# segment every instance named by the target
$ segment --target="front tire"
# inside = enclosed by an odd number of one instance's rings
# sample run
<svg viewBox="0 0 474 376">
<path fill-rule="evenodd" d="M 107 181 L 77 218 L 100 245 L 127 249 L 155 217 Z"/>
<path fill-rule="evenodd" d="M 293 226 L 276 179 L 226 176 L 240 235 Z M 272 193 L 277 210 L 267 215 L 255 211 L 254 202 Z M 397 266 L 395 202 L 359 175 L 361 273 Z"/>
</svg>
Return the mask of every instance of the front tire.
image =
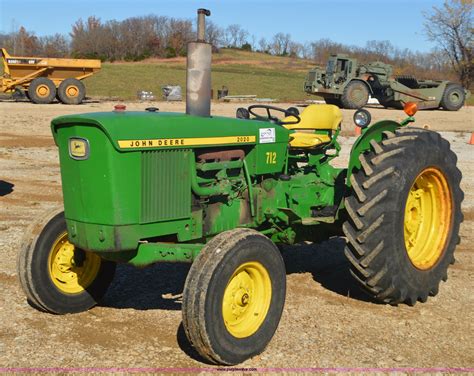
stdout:
<svg viewBox="0 0 474 376">
<path fill-rule="evenodd" d="M 341 103 L 343 108 L 348 109 L 358 109 L 363 107 L 367 104 L 369 97 L 369 90 L 366 84 L 360 81 L 355 80 L 348 83 L 345 88 L 341 97 Z"/>
<path fill-rule="evenodd" d="M 392 304 L 403 303 L 413 305 L 418 301 L 425 302 L 429 295 L 437 295 L 440 281 L 447 279 L 447 270 L 450 263 L 454 263 L 454 250 L 459 241 L 459 227 L 462 220 L 461 205 L 464 195 L 460 188 L 461 173 L 456 166 L 457 157 L 451 150 L 448 142 L 435 132 L 410 127 L 398 129 L 395 133 L 385 132 L 386 139 L 379 143 L 371 140 L 372 150 L 360 155 L 361 168 L 353 173 L 350 179 L 352 190 L 345 202 L 349 220 L 342 226 L 347 239 L 346 256 L 351 265 L 351 274 L 369 294 L 379 301 Z"/>
<path fill-rule="evenodd" d="M 247 229 L 238 229 L 220 233 L 206 245 L 194 262 L 186 280 L 183 296 L 183 326 L 188 339 L 202 357 L 213 363 L 231 365 L 239 363 L 262 352 L 273 336 L 278 326 L 284 306 L 286 287 L 286 273 L 282 257 L 277 248 L 269 239 L 255 231 Z"/>
<path fill-rule="evenodd" d="M 21 285 L 30 303 L 37 309 L 56 314 L 75 313 L 87 310 L 96 305 L 106 292 L 114 276 L 116 264 L 102 259 L 94 253 L 81 250 L 69 242 L 64 214 L 64 212 L 49 214 L 32 226 L 32 231 L 28 233 L 18 257 L 18 273 Z M 37 228 L 43 229 L 36 235 Z"/>
</svg>

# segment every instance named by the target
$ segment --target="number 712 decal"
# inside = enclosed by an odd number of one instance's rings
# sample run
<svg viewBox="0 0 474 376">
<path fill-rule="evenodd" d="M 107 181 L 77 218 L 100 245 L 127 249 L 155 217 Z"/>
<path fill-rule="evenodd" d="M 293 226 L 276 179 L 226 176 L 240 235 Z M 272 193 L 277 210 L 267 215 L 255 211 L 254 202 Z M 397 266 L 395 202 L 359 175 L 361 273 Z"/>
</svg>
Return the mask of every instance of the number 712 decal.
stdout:
<svg viewBox="0 0 474 376">
<path fill-rule="evenodd" d="M 275 152 L 266 152 L 266 163 L 269 164 L 276 164 L 277 153 Z"/>
</svg>

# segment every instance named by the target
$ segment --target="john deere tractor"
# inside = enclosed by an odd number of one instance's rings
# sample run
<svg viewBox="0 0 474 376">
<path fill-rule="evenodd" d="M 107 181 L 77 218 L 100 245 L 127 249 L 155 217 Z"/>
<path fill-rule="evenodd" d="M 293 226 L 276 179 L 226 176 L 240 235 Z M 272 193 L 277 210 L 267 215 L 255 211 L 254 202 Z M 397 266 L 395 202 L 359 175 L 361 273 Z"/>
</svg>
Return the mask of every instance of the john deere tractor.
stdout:
<svg viewBox="0 0 474 376">
<path fill-rule="evenodd" d="M 460 186 L 461 175 L 449 143 L 437 133 L 409 126 L 417 105 L 407 105 L 408 118 L 401 122 L 387 120 L 368 126 L 370 114 L 362 109 L 355 114 L 355 123 L 363 128 L 362 135 L 353 143 L 348 168 L 335 168 L 331 163 L 340 153 L 341 111 L 335 105 L 310 105 L 300 113 L 297 109 L 257 105 L 238 109 L 236 118 L 210 116 L 210 45 L 202 41 L 206 10 L 199 10 L 199 39 L 188 46 L 187 104 L 186 113 L 162 113 L 156 107 L 135 113 L 118 106 L 111 112 L 63 116 L 52 120 L 51 128 L 59 153 L 65 211 L 48 213 L 29 230 L 19 257 L 18 274 L 25 293 L 31 305 L 42 311 L 58 314 L 81 312 L 95 306 L 104 295 L 113 278 L 117 262 L 142 267 L 160 262 L 192 262 L 184 287 L 182 302 L 182 321 L 187 338 L 203 358 L 211 362 L 228 365 L 239 363 L 263 351 L 277 329 L 284 306 L 286 290 L 285 266 L 277 244 L 290 244 L 344 234 L 347 240 L 345 252 L 353 275 L 363 289 L 378 301 L 390 304 L 423 302 L 437 293 L 440 280 L 446 280 L 448 267 L 453 261 L 462 216 L 460 207 L 463 196 Z"/>
</svg>

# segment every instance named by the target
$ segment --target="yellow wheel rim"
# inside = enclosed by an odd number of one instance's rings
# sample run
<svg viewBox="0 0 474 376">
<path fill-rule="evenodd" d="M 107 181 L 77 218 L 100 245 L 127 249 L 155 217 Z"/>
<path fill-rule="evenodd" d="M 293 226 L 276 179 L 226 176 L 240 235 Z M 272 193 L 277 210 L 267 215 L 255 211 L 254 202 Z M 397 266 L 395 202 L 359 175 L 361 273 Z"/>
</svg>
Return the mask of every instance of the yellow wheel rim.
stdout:
<svg viewBox="0 0 474 376">
<path fill-rule="evenodd" d="M 101 258 L 94 253 L 82 251 L 84 252 L 81 262 L 77 259 L 79 255 L 73 244 L 68 241 L 68 234 L 65 232 L 60 235 L 52 246 L 48 261 L 50 277 L 55 286 L 63 293 L 74 294 L 80 293 L 90 286 L 97 276 L 101 265 Z"/>
<path fill-rule="evenodd" d="M 224 292 L 222 307 L 223 317 L 228 332 L 236 338 L 242 338 L 249 337 L 257 331 L 265 319 L 270 306 L 272 293 L 271 280 L 266 268 L 260 262 L 248 262 L 239 266 L 230 278 Z"/>
<path fill-rule="evenodd" d="M 74 85 L 71 85 L 66 88 L 66 93 L 68 97 L 77 97 L 79 93 L 79 91 L 78 87 Z"/>
<path fill-rule="evenodd" d="M 416 179 L 409 192 L 406 203 L 404 222 L 404 237 L 406 250 L 410 260 L 415 267 L 422 270 L 426 270 L 432 268 L 439 260 L 443 252 L 451 228 L 452 208 L 452 198 L 448 183 L 443 173 L 439 170 L 435 168 L 427 168 L 420 173 Z"/>
<path fill-rule="evenodd" d="M 45 97 L 49 96 L 50 92 L 50 90 L 48 86 L 46 85 L 39 85 L 36 89 L 36 91 L 37 95 L 41 97 Z"/>
</svg>

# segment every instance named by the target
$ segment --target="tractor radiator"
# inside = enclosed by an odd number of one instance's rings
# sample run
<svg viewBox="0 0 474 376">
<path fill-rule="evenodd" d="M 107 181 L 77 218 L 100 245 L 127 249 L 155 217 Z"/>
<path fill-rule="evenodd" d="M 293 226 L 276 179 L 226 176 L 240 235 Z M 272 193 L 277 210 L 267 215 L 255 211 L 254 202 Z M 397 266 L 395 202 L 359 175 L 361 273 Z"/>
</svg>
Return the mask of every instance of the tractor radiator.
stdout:
<svg viewBox="0 0 474 376">
<path fill-rule="evenodd" d="M 167 150 L 143 151 L 141 155 L 141 212 L 140 217 L 141 223 L 146 223 L 186 218 L 190 217 L 191 211 L 191 184 L 188 160 L 192 154 L 190 150 L 182 149 L 180 150 Z"/>
</svg>

